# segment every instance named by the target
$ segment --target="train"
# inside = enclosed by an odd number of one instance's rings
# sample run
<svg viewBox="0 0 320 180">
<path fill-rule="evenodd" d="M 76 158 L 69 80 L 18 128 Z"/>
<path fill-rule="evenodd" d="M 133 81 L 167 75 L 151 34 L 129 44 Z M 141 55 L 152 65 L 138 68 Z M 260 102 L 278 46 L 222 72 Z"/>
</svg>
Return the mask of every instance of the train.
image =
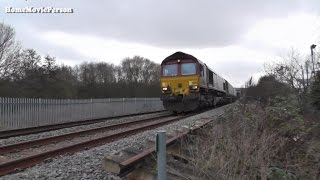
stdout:
<svg viewBox="0 0 320 180">
<path fill-rule="evenodd" d="M 161 88 L 161 93 L 160 98 L 163 103 L 164 108 L 169 111 L 176 113 L 179 113 L 193 111 L 206 107 L 213 107 L 218 105 L 235 101 L 237 93 L 234 87 L 225 79 L 216 73 L 204 63 L 192 55 L 178 51 L 164 59 L 161 64 L 160 80 Z"/>
</svg>

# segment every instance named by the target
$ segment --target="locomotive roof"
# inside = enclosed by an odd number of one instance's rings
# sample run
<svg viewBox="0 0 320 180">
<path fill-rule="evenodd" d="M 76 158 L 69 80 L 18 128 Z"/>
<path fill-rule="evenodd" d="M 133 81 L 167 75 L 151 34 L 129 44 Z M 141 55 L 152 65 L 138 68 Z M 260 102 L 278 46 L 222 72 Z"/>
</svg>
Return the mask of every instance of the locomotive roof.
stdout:
<svg viewBox="0 0 320 180">
<path fill-rule="evenodd" d="M 228 81 L 223 78 L 220 76 L 214 71 L 210 68 L 204 63 L 195 57 L 189 54 L 179 51 L 167 57 L 162 61 L 161 65 L 162 65 L 167 62 L 172 60 L 183 59 L 188 59 L 196 61 L 201 64 L 205 66 L 206 66 L 207 70 L 208 69 L 221 78 L 228 82 Z"/>
<path fill-rule="evenodd" d="M 182 52 L 179 51 L 167 57 L 163 60 L 161 64 L 165 63 L 172 60 L 183 59 L 189 59 L 194 60 L 198 62 L 203 63 L 200 60 L 193 56 L 189 54 Z"/>
</svg>

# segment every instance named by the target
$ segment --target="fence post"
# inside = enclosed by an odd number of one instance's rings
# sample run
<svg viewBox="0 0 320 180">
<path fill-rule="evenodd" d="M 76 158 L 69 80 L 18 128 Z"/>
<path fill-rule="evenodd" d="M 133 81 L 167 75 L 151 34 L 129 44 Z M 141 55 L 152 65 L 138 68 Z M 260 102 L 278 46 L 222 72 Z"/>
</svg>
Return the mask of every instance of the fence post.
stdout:
<svg viewBox="0 0 320 180">
<path fill-rule="evenodd" d="M 9 114 L 10 120 L 9 118 L 11 125 L 11 127 L 16 128 L 17 128 L 16 125 L 13 120 L 13 98 L 9 98 L 9 105 L 8 103 L 9 107 Z"/>
<path fill-rule="evenodd" d="M 3 112 L 2 107 L 2 97 L 0 97 L 0 127 L 1 129 L 1 124 L 5 124 L 1 121 L 3 120 L 2 113 Z"/>
<path fill-rule="evenodd" d="M 123 111 L 122 112 L 124 113 L 123 116 L 125 113 L 125 106 L 124 108 L 125 104 L 125 98 L 123 98 L 122 101 L 123 102 L 122 105 L 122 109 Z"/>
<path fill-rule="evenodd" d="M 165 180 L 167 179 L 166 164 L 166 131 L 158 131 L 157 133 L 156 142 L 157 160 L 157 167 L 158 171 L 157 178 L 159 180 Z"/>
<path fill-rule="evenodd" d="M 91 108 L 90 117 L 91 115 L 90 119 L 93 119 L 93 99 L 92 98 L 90 99 L 91 103 Z"/>
<path fill-rule="evenodd" d="M 3 108 L 3 104 L 2 97 L 0 97 L 0 126 L 3 125 L 4 125 L 3 113 L 3 109 L 1 108 Z"/>
<path fill-rule="evenodd" d="M 37 106 L 38 104 L 37 109 L 37 126 L 41 125 L 40 124 L 41 118 L 40 113 L 42 109 L 40 108 L 42 108 L 41 103 L 41 98 L 38 98 Z"/>
<path fill-rule="evenodd" d="M 5 107 L 5 111 L 4 109 L 5 114 L 6 124 L 9 128 L 11 124 L 10 125 L 9 114 L 9 107 L 8 109 L 9 105 L 8 107 L 9 98 L 5 98 L 5 103 L 4 101 Z"/>
</svg>

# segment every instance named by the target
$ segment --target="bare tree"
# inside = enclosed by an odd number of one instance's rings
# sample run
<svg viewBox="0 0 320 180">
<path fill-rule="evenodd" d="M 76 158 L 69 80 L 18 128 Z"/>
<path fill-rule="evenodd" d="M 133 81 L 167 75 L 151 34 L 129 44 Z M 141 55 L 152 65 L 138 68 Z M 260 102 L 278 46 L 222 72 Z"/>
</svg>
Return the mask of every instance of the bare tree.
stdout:
<svg viewBox="0 0 320 180">
<path fill-rule="evenodd" d="M 112 64 L 106 63 L 104 62 L 100 62 L 95 64 L 97 73 L 97 81 L 102 84 L 107 85 L 116 81 L 115 74 L 116 73 L 115 66 Z"/>
<path fill-rule="evenodd" d="M 96 84 L 98 80 L 97 79 L 97 72 L 95 67 L 95 63 L 89 63 L 85 62 L 78 66 L 79 79 L 83 84 L 88 85 L 92 85 Z"/>
<path fill-rule="evenodd" d="M 8 78 L 12 72 L 16 69 L 16 66 L 20 63 L 18 62 L 17 61 L 20 53 L 20 48 L 19 44 L 15 41 L 15 33 L 13 28 L 2 23 L 0 23 L 0 77 L 4 78 Z"/>
<path fill-rule="evenodd" d="M 141 81 L 142 80 L 141 73 L 140 74 L 143 64 L 143 58 L 135 56 L 136 57 L 130 58 L 125 58 L 121 63 L 121 69 L 122 79 L 124 79 L 126 83 L 137 83 Z"/>
<path fill-rule="evenodd" d="M 44 59 L 42 67 L 44 71 L 46 74 L 50 74 L 50 72 L 53 72 L 57 70 L 58 66 L 56 64 L 56 60 L 55 58 L 48 55 L 47 55 L 42 59 Z"/>
<path fill-rule="evenodd" d="M 148 59 L 138 56 L 134 56 L 133 58 L 125 58 L 121 63 L 121 70 L 122 78 L 125 79 L 127 83 L 142 83 L 149 84 L 151 83 L 159 80 L 160 69 L 159 65 L 153 62 Z"/>
<path fill-rule="evenodd" d="M 282 61 L 280 62 L 275 63 L 265 64 L 265 70 L 268 75 L 271 75 L 275 77 L 282 82 L 286 83 L 299 92 L 305 93 L 307 92 L 310 85 L 311 71 L 311 67 L 310 60 L 301 55 L 297 50 L 291 49 L 291 50 L 287 55 L 282 57 Z"/>
</svg>

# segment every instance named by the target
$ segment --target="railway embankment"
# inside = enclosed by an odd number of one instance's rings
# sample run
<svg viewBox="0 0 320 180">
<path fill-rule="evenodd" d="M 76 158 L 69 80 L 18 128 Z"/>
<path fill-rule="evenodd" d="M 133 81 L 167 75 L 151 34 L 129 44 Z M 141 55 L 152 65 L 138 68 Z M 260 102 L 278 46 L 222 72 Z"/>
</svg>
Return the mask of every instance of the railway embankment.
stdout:
<svg viewBox="0 0 320 180">
<path fill-rule="evenodd" d="M 302 112 L 296 97 L 294 96 L 271 98 L 267 104 L 254 100 L 244 99 L 225 109 L 225 113 L 216 120 L 206 126 L 206 128 L 195 136 L 191 135 L 182 141 L 181 150 L 181 157 L 188 157 L 186 161 L 180 161 L 173 158 L 169 158 L 168 167 L 168 172 L 174 172 L 179 178 L 188 177 L 193 177 L 196 179 L 315 179 L 319 179 L 320 157 L 320 135 L 319 116 L 311 113 L 306 114 Z"/>
</svg>

